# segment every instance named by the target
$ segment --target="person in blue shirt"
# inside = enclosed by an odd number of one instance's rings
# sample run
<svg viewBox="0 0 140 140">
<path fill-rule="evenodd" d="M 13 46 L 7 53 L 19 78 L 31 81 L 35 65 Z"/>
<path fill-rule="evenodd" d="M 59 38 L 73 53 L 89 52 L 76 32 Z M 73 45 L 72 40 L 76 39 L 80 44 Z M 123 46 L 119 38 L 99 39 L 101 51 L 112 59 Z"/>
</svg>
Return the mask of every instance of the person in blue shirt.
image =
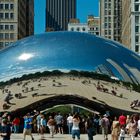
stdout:
<svg viewBox="0 0 140 140">
<path fill-rule="evenodd" d="M 27 113 L 26 117 L 25 115 L 24 118 L 24 131 L 23 129 L 24 140 L 25 140 L 26 136 L 26 135 L 30 135 L 32 139 L 33 140 L 34 140 L 33 136 L 32 135 L 32 119 L 30 115 L 30 113 Z"/>
</svg>

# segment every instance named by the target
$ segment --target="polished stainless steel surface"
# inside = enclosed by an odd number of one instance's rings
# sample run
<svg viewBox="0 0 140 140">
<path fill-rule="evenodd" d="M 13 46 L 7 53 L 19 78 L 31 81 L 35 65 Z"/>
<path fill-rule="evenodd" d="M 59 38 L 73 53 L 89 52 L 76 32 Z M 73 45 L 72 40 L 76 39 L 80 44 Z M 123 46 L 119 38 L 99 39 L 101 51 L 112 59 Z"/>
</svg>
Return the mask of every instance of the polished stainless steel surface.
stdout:
<svg viewBox="0 0 140 140">
<path fill-rule="evenodd" d="M 140 83 L 140 58 L 138 55 L 122 46 L 122 45 L 116 42 L 95 36 L 88 34 L 76 32 L 49 32 L 51 33 L 46 33 L 29 37 L 18 41 L 7 48 L 0 51 L 0 81 L 4 81 L 16 77 L 21 77 L 22 75 L 36 72 L 40 71 L 55 70 L 67 71 L 72 70 L 95 71 L 101 73 L 107 74 L 111 77 L 114 77 L 122 80 L 131 82 Z"/>
</svg>

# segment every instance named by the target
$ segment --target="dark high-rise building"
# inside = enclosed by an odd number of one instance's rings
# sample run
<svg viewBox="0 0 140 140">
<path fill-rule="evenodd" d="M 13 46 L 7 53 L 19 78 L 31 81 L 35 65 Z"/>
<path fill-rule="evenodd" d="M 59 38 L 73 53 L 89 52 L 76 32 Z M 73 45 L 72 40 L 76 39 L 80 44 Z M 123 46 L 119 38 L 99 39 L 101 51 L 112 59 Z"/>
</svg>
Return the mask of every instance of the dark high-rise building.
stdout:
<svg viewBox="0 0 140 140">
<path fill-rule="evenodd" d="M 26 0 L 26 36 L 33 35 L 34 33 L 34 0 Z"/>
<path fill-rule="evenodd" d="M 68 26 L 69 20 L 73 18 L 76 18 L 76 0 L 46 0 L 46 31 L 54 31 L 67 30 Z"/>
</svg>

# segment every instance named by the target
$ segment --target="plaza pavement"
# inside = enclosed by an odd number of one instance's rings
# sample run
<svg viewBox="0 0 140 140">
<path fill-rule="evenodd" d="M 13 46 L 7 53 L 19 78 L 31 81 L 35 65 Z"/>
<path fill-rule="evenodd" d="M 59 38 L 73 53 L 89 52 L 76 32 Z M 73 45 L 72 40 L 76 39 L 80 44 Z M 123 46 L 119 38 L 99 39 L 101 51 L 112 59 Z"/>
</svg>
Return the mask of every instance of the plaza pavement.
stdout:
<svg viewBox="0 0 140 140">
<path fill-rule="evenodd" d="M 45 134 L 44 137 L 45 135 L 45 139 L 43 140 L 72 140 L 72 139 L 71 135 L 65 134 L 57 134 L 53 137 L 55 138 L 51 138 L 49 134 Z M 23 135 L 21 134 L 12 134 L 11 136 L 11 140 L 23 140 Z M 94 140 L 104 140 L 103 137 L 103 135 L 96 135 L 95 137 L 94 135 Z M 87 135 L 85 134 L 81 134 L 81 139 L 79 140 L 88 140 Z M 35 140 L 41 140 L 40 137 L 41 136 L 37 134 L 33 134 Z M 31 140 L 30 136 L 28 136 L 27 135 L 26 140 Z M 126 140 L 130 140 L 130 139 L 127 135 L 125 139 Z M 134 140 L 140 140 L 140 137 L 138 137 Z M 108 140 L 111 140 L 111 136 L 110 134 Z M 0 140 L 2 140 L 2 138 L 0 138 Z"/>
</svg>

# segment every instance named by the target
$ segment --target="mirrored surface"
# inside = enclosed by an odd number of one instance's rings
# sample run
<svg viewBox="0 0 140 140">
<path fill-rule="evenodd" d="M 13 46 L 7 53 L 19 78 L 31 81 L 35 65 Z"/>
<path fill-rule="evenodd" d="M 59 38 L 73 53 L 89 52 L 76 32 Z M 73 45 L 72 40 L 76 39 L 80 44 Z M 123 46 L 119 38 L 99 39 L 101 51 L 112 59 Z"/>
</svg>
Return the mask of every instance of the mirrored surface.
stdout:
<svg viewBox="0 0 140 140">
<path fill-rule="evenodd" d="M 114 78 L 130 82 L 140 83 L 140 58 L 138 55 L 122 46 L 122 45 L 116 42 L 95 36 L 88 34 L 76 32 L 49 32 L 51 33 L 46 33 L 29 37 L 18 41 L 13 44 L 7 48 L 0 51 L 0 81 L 5 81 L 11 79 L 15 77 L 20 77 L 25 74 L 34 73 L 40 71 L 40 72 L 50 70 L 60 70 L 65 72 L 72 70 L 94 71 L 100 73 L 106 74 Z"/>
</svg>

